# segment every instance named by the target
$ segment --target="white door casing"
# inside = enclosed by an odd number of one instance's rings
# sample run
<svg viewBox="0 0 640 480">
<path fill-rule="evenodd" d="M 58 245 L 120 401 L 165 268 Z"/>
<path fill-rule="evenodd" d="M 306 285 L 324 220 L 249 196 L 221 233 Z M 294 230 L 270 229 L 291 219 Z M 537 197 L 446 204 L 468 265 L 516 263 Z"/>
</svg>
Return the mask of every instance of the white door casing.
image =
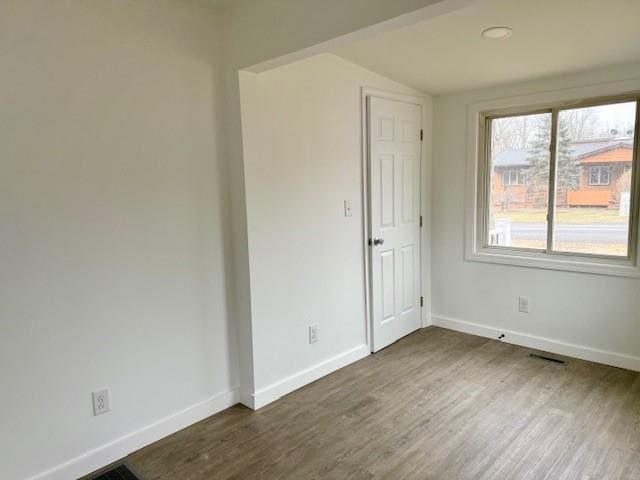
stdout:
<svg viewBox="0 0 640 480">
<path fill-rule="evenodd" d="M 420 178 L 422 111 L 420 105 L 372 96 L 367 98 L 368 124 L 369 190 L 370 282 L 372 351 L 377 351 L 421 327 L 420 282 Z"/>
</svg>

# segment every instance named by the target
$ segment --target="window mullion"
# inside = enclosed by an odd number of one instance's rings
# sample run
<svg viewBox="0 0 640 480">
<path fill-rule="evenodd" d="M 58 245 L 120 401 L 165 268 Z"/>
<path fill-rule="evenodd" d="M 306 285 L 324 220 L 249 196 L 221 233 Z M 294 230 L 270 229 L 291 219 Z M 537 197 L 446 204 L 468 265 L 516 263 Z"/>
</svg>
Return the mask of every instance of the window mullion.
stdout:
<svg viewBox="0 0 640 480">
<path fill-rule="evenodd" d="M 555 211 L 556 199 L 557 149 L 558 109 L 553 108 L 551 113 L 552 113 L 550 148 L 549 184 L 548 199 L 547 228 L 547 239 L 546 252 L 553 252 Z"/>
</svg>

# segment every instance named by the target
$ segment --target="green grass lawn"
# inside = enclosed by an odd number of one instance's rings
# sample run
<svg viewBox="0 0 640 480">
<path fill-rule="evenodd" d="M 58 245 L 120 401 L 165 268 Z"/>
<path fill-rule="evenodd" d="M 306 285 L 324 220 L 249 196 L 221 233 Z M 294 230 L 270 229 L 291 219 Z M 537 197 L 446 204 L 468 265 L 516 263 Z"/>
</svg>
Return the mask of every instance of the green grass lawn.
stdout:
<svg viewBox="0 0 640 480">
<path fill-rule="evenodd" d="M 575 224 L 612 223 L 628 223 L 628 217 L 620 216 L 617 210 L 611 210 L 603 208 L 565 208 L 556 210 L 556 223 Z M 502 211 L 498 209 L 493 210 L 495 220 L 506 219 L 510 219 L 514 222 L 521 223 L 536 223 L 545 222 L 547 213 L 546 209 L 514 209 L 506 211 Z"/>
</svg>

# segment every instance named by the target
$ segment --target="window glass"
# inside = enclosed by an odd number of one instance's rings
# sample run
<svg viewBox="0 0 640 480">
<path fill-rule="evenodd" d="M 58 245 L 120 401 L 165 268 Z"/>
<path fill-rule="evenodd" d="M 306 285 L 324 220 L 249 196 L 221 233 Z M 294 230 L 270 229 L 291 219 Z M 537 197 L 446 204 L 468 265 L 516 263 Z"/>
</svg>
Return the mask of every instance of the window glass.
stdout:
<svg viewBox="0 0 640 480">
<path fill-rule="evenodd" d="M 631 166 L 633 161 L 636 102 L 626 102 L 593 107 L 561 110 L 558 115 L 556 162 L 556 188 L 553 250 L 561 252 L 621 256 L 625 257 L 629 254 L 628 250 L 630 203 L 632 180 Z"/>
<path fill-rule="evenodd" d="M 525 185 L 526 183 L 526 174 L 525 169 L 521 169 L 519 170 L 518 171 L 518 175 L 517 180 L 519 185 Z"/>
<path fill-rule="evenodd" d="M 589 172 L 589 185 L 608 185 L 610 182 L 610 167 L 606 166 L 588 166 Z M 625 166 L 625 172 L 628 170 Z"/>
<path fill-rule="evenodd" d="M 490 148 L 491 152 L 489 171 L 490 196 L 487 208 L 488 212 L 487 245 L 542 250 L 546 249 L 548 200 L 550 164 L 551 112 L 495 118 L 490 121 Z"/>
</svg>

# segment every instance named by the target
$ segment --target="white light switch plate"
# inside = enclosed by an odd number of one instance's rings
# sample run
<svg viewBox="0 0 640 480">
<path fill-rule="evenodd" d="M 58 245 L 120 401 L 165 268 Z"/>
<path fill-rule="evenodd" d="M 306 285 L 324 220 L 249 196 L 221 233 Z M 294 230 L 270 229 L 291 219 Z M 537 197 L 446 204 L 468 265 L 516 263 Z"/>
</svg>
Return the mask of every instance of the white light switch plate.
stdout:
<svg viewBox="0 0 640 480">
<path fill-rule="evenodd" d="M 345 200 L 344 203 L 344 216 L 347 217 L 352 217 L 352 202 L 349 200 Z"/>
</svg>

